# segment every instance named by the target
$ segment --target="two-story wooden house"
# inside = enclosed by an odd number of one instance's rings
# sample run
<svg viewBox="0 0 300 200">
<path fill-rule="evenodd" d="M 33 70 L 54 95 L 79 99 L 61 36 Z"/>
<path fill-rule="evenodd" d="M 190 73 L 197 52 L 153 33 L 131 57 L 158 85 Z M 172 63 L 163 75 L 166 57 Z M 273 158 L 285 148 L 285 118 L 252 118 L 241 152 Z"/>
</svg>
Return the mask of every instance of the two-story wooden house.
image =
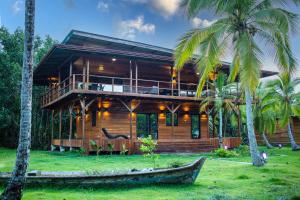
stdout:
<svg viewBox="0 0 300 200">
<path fill-rule="evenodd" d="M 173 68 L 173 50 L 141 43 L 78 31 L 71 31 L 61 44 L 54 45 L 34 71 L 34 84 L 49 86 L 42 98 L 42 108 L 52 109 L 52 119 L 55 115 L 59 120 L 58 134 L 54 130 L 52 122 L 52 145 L 59 147 L 83 147 L 88 151 L 92 151 L 91 139 L 105 150 L 109 144 L 113 144 L 114 151 L 120 151 L 124 144 L 131 154 L 137 152 L 139 144 L 138 138 L 150 135 L 158 141 L 158 151 L 163 152 L 209 151 L 217 147 L 218 141 L 217 136 L 209 131 L 209 116 L 205 113 L 199 113 L 199 105 L 202 99 L 195 96 L 199 76 L 194 67 L 194 63 L 189 63 L 179 72 Z M 68 133 L 62 133 L 62 112 L 70 112 L 69 128 Z M 223 142 L 231 148 L 240 144 L 240 138 L 237 130 L 236 137 L 225 138 Z M 102 127 L 111 135 L 119 134 L 128 135 L 129 139 L 122 138 L 112 139 L 103 134 Z M 224 62 L 219 69 L 229 74 L 229 64 Z M 262 76 L 273 75 L 273 72 L 263 71 Z M 215 79 L 215 74 L 211 73 L 211 79 Z M 72 127 L 75 122 L 76 128 Z"/>
</svg>

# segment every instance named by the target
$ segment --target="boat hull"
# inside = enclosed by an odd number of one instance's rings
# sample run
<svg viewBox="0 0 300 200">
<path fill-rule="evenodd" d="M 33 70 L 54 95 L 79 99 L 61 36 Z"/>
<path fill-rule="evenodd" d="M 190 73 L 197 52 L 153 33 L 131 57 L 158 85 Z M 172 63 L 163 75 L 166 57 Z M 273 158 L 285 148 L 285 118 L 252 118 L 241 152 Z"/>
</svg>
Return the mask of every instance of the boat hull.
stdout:
<svg viewBox="0 0 300 200">
<path fill-rule="evenodd" d="M 159 170 L 138 171 L 122 173 L 118 173 L 110 172 L 112 173 L 94 175 L 78 174 L 75 173 L 71 174 L 56 174 L 54 173 L 50 174 L 46 172 L 40 175 L 36 176 L 26 176 L 26 186 L 51 186 L 94 187 L 106 185 L 125 185 L 148 184 L 190 184 L 194 183 L 204 163 L 206 158 L 203 157 L 190 164 L 181 167 L 175 168 L 157 169 Z M 0 184 L 5 184 L 9 179 L 11 174 L 5 173 L 0 173 Z"/>
</svg>

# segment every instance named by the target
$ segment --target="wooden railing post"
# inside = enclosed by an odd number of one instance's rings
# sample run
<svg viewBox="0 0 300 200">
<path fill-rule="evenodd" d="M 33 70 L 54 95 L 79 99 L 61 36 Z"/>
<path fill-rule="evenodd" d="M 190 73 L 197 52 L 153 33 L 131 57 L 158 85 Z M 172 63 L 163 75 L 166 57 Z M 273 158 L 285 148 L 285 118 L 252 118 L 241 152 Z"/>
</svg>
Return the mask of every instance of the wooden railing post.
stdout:
<svg viewBox="0 0 300 200">
<path fill-rule="evenodd" d="M 112 92 L 114 92 L 114 78 L 112 78 Z"/>
<path fill-rule="evenodd" d="M 73 74 L 72 77 L 72 88 L 74 91 L 75 87 L 75 74 Z"/>
</svg>

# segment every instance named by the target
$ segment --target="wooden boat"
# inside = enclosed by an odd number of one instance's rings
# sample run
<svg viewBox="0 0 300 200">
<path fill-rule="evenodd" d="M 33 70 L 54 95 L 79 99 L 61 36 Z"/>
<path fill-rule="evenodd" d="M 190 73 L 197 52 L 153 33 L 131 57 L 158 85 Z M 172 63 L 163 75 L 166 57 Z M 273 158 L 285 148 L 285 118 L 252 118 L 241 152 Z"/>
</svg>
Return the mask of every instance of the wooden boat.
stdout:
<svg viewBox="0 0 300 200">
<path fill-rule="evenodd" d="M 26 182 L 26 186 L 39 186 L 43 185 L 48 186 L 61 186 L 94 187 L 106 185 L 122 185 L 145 184 L 190 184 L 194 183 L 206 159 L 205 157 L 201 157 L 192 163 L 175 168 L 152 169 L 136 170 L 132 170 L 124 172 L 115 172 L 115 171 L 103 173 L 95 172 L 87 173 L 89 172 L 49 172 L 27 173 Z M 11 173 L 0 173 L 0 185 L 5 183 L 10 179 Z"/>
</svg>

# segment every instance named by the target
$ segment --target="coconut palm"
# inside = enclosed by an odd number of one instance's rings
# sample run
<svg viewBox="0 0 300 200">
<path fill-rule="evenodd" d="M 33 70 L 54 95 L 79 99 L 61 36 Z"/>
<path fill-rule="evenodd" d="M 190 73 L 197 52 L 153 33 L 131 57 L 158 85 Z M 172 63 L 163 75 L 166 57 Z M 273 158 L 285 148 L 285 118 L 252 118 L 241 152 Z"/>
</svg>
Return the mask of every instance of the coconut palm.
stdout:
<svg viewBox="0 0 300 200">
<path fill-rule="evenodd" d="M 22 198 L 22 191 L 24 186 L 25 180 L 25 175 L 28 165 L 29 161 L 30 147 L 31 123 L 32 107 L 32 96 L 33 58 L 34 36 L 34 29 L 35 7 L 35 0 L 26 0 L 25 5 L 25 29 L 24 46 L 23 61 L 22 74 L 21 97 L 21 115 L 20 122 L 19 141 L 16 158 L 16 161 L 12 176 L 5 190 L 0 198 L 2 200 L 18 200 Z"/>
<path fill-rule="evenodd" d="M 223 148 L 222 142 L 223 134 L 223 119 L 224 111 L 234 111 L 236 114 L 238 111 L 234 102 L 236 98 L 236 85 L 232 83 L 227 85 L 226 84 L 226 76 L 224 73 L 220 72 L 217 77 L 213 85 L 213 89 L 208 89 L 204 91 L 203 90 L 203 95 L 206 96 L 200 105 L 200 110 L 203 111 L 207 110 L 212 105 L 215 113 L 218 113 L 219 121 L 219 135 L 218 133 L 219 141 L 219 148 Z"/>
<path fill-rule="evenodd" d="M 260 134 L 268 148 L 273 148 L 273 147 L 269 142 L 267 138 L 266 133 L 267 133 L 271 134 L 275 132 L 276 126 L 276 110 L 275 112 L 276 106 L 276 100 L 274 99 L 269 99 L 266 93 L 268 89 L 264 87 L 262 83 L 260 83 L 256 91 L 256 100 L 253 106 L 254 124 L 256 131 Z"/>
<path fill-rule="evenodd" d="M 267 98 L 269 99 L 273 99 L 276 101 L 279 113 L 280 118 L 279 119 L 279 123 L 281 127 L 287 127 L 289 140 L 290 140 L 292 150 L 300 150 L 300 148 L 296 143 L 294 138 L 292 129 L 291 125 L 293 116 L 300 116 L 300 92 L 295 92 L 295 88 L 299 83 L 300 85 L 300 78 L 295 78 L 297 79 L 292 80 L 288 74 L 281 74 L 278 79 L 267 82 L 267 87 L 271 88 L 268 91 Z"/>
<path fill-rule="evenodd" d="M 221 57 L 226 53 L 231 52 L 233 58 L 231 67 L 230 80 L 234 80 L 238 75 L 241 84 L 241 88 L 245 94 L 247 119 L 247 127 L 250 150 L 253 164 L 257 166 L 262 166 L 264 162 L 259 153 L 257 147 L 253 124 L 252 106 L 252 96 L 259 82 L 260 77 L 261 59 L 263 52 L 259 45 L 263 40 L 265 49 L 274 51 L 274 57 L 281 70 L 291 73 L 295 71 L 296 65 L 295 59 L 291 51 L 289 37 L 290 32 L 295 31 L 297 15 L 282 8 L 275 5 L 285 6 L 288 2 L 300 3 L 299 0 L 290 1 L 286 0 L 206 0 L 183 0 L 182 6 L 186 11 L 189 18 L 195 17 L 202 9 L 210 9 L 215 15 L 220 16 L 214 23 L 205 28 L 199 28 L 189 31 L 181 37 L 177 45 L 174 53 L 175 61 L 175 66 L 179 71 L 189 59 L 194 59 L 200 78 L 196 95 L 200 96 L 203 87 L 209 75 L 220 63 Z M 256 43 L 259 38 L 260 43 Z M 194 56 L 196 52 L 198 56 Z"/>
</svg>

